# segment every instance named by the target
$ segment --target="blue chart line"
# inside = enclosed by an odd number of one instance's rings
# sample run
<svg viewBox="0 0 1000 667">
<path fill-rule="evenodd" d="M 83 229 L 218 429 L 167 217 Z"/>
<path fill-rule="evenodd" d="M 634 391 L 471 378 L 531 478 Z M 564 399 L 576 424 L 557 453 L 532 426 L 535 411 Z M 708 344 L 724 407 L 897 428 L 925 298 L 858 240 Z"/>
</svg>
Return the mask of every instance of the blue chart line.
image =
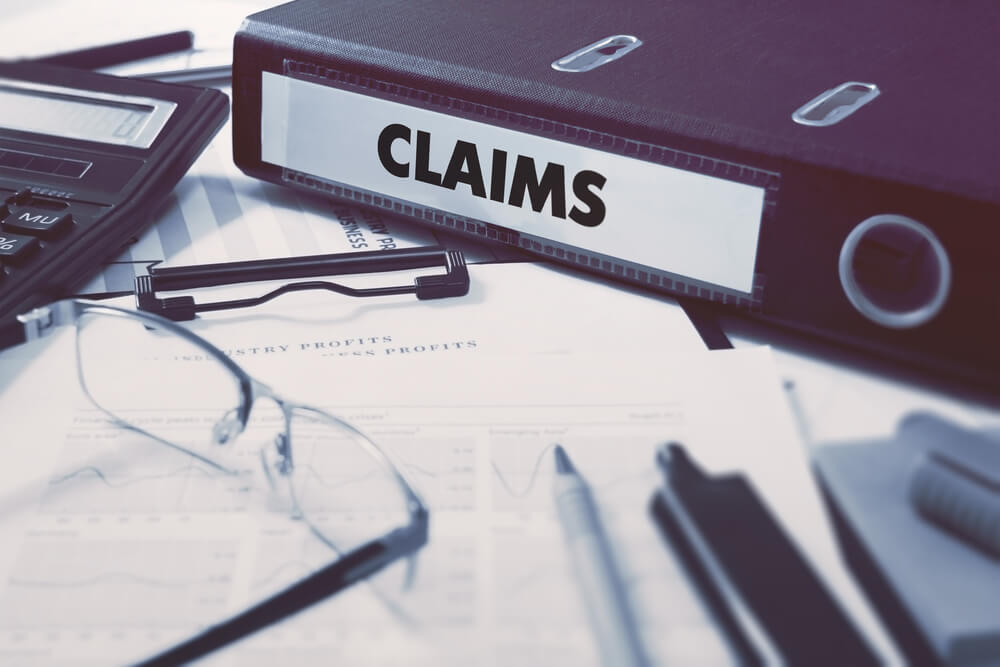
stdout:
<svg viewBox="0 0 1000 667">
<path fill-rule="evenodd" d="M 196 465 L 188 465 L 166 473 L 133 477 L 116 483 L 110 480 L 102 470 L 94 466 L 87 466 L 50 480 L 50 486 L 55 486 L 79 478 L 86 478 L 97 479 L 110 488 L 122 488 L 140 483 L 178 477 L 190 472 L 198 472 L 206 478 L 214 478 L 224 476 L 204 469 Z"/>
<path fill-rule="evenodd" d="M 475 485 L 475 459 L 472 449 L 453 449 L 449 452 L 447 448 L 439 451 L 436 460 L 431 460 L 421 463 L 400 458 L 399 465 L 411 476 L 411 481 L 418 492 L 422 494 L 432 509 L 447 510 L 456 510 L 471 509 L 476 504 Z"/>
<path fill-rule="evenodd" d="M 182 462 L 173 461 L 159 468 L 150 461 L 143 462 L 141 469 L 125 465 L 86 465 L 49 477 L 46 491 L 41 500 L 40 511 L 47 513 L 155 513 L 180 511 L 229 512 L 246 510 L 253 490 L 252 481 L 243 475 L 235 475 L 223 470 L 217 470 L 192 459 Z"/>
<path fill-rule="evenodd" d="M 508 494 L 515 498 L 522 498 L 528 495 L 532 490 L 536 483 L 539 472 L 543 461 L 546 455 L 555 447 L 555 442 L 544 447 L 537 456 L 527 483 L 523 489 L 519 490 L 515 490 L 509 483 L 497 465 L 496 461 L 491 459 L 491 464 L 498 480 Z"/>
</svg>

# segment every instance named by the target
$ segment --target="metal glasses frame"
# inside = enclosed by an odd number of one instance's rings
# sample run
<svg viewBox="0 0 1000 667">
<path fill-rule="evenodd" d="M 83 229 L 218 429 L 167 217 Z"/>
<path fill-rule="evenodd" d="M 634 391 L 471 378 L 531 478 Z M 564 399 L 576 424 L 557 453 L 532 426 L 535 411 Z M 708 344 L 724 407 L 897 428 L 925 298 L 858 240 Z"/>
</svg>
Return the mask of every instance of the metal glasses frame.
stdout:
<svg viewBox="0 0 1000 667">
<path fill-rule="evenodd" d="M 284 424 L 284 443 L 278 470 L 292 471 L 294 464 L 290 428 L 291 418 L 298 410 L 326 419 L 358 436 L 366 449 L 398 484 L 405 500 L 409 517 L 408 524 L 341 554 L 337 560 L 269 598 L 138 664 L 145 665 L 170 665 L 188 662 L 270 625 L 360 581 L 397 560 L 413 555 L 428 541 L 429 511 L 401 471 L 369 437 L 349 423 L 318 408 L 288 401 L 254 378 L 212 344 L 170 320 L 157 315 L 79 299 L 65 299 L 37 308 L 26 314 L 17 316 L 17 324 L 2 327 L 0 342 L 6 344 L 28 341 L 47 336 L 60 327 L 78 324 L 81 317 L 87 314 L 130 319 L 177 335 L 205 352 L 231 372 L 237 382 L 241 402 L 226 425 L 225 441 L 231 440 L 245 429 L 253 404 L 260 398 L 270 399 L 282 410 Z M 124 421 L 104 408 L 90 394 L 80 368 L 79 334 L 76 345 L 78 379 L 89 399 L 119 425 L 143 434 L 228 472 L 233 471 L 184 447 L 162 439 Z M 267 475 L 271 474 L 266 461 L 262 461 Z M 313 529 L 318 538 L 333 546 Z"/>
</svg>

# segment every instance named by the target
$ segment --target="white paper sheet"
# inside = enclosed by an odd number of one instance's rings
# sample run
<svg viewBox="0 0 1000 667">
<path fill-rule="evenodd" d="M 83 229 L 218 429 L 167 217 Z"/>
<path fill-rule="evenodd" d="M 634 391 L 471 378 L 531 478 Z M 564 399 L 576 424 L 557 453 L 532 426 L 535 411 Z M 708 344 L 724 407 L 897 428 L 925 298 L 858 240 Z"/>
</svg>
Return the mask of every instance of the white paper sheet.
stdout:
<svg viewBox="0 0 1000 667">
<path fill-rule="evenodd" d="M 806 339 L 791 347 L 774 346 L 775 358 L 782 379 L 788 383 L 788 395 L 802 425 L 803 436 L 808 448 L 836 442 L 865 441 L 892 436 L 902 419 L 911 412 L 927 411 L 974 429 L 1000 429 L 1000 412 L 989 396 L 973 387 L 966 391 L 956 384 L 912 381 L 902 369 L 865 368 L 856 357 L 826 347 L 811 351 Z M 722 322 L 736 347 L 760 345 L 765 339 L 759 332 L 747 331 L 745 326 L 729 328 L 732 322 Z"/>
<path fill-rule="evenodd" d="M 659 480 L 653 462 L 654 447 L 668 439 L 681 439 L 709 470 L 744 469 L 820 568 L 835 584 L 844 576 L 767 350 L 703 353 L 678 335 L 659 336 L 666 320 L 631 319 L 594 285 L 585 285 L 598 315 L 608 312 L 611 336 L 589 336 L 582 310 L 561 311 L 544 298 L 521 297 L 536 313 L 521 320 L 480 320 L 477 305 L 461 332 L 485 341 L 473 354 L 341 356 L 316 347 L 293 353 L 244 355 L 254 374 L 295 398 L 330 408 L 358 423 L 394 454 L 429 502 L 432 515 L 431 544 L 423 551 L 415 590 L 407 594 L 406 608 L 419 610 L 417 629 L 403 624 L 364 586 L 353 589 L 212 658 L 222 664 L 273 664 L 276 660 L 352 664 L 593 664 L 597 657 L 568 565 L 551 503 L 551 443 L 561 441 L 596 490 L 654 664 L 717 664 L 730 661 L 726 649 L 647 515 L 647 504 Z M 158 468 L 160 457 L 174 455 L 101 426 L 94 411 L 70 396 L 77 393 L 68 372 L 57 379 L 55 357 L 70 354 L 68 337 L 34 360 L 5 356 L 7 363 L 27 366 L 0 397 L 0 412 L 14 443 L 33 443 L 14 458 L 22 473 L 0 473 L 5 522 L 0 555 L 0 663 L 91 661 L 98 664 L 141 654 L 245 604 L 248 598 L 321 561 L 323 554 L 293 534 L 293 524 L 275 516 L 261 524 L 225 511 L 227 496 L 185 460 Z M 519 301 L 503 299 L 503 286 L 514 286 L 526 266 L 486 267 L 508 275 L 490 280 L 490 304 L 505 303 L 510 318 Z M 252 331 L 244 321 L 215 321 L 204 331 L 234 350 Z M 545 329 L 564 333 L 562 353 L 545 338 L 533 354 L 524 340 Z M 332 341 L 356 336 L 352 318 L 320 327 Z M 293 324 L 272 344 L 299 344 L 303 332 Z M 253 330 L 250 340 L 281 333 L 277 322 Z M 40 477 L 40 486 L 25 491 L 24 480 Z M 197 386 L 189 398 L 197 406 Z"/>
</svg>

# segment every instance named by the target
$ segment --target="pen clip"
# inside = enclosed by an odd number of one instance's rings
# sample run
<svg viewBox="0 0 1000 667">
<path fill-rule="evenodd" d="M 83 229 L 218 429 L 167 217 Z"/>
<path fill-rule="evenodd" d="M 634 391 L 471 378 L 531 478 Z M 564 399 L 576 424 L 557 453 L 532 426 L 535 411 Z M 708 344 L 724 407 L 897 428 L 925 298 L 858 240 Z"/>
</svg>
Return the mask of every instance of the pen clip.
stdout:
<svg viewBox="0 0 1000 667">
<path fill-rule="evenodd" d="M 192 320 L 200 312 L 257 306 L 288 292 L 321 289 L 355 297 L 383 296 L 398 294 L 413 294 L 421 300 L 467 295 L 470 283 L 467 266 L 461 251 L 434 247 L 334 254 L 162 268 L 151 263 L 146 274 L 135 279 L 136 306 L 141 310 L 155 313 L 175 321 Z M 366 288 L 355 288 L 329 281 L 306 281 L 289 283 L 258 297 L 198 304 L 192 296 L 185 295 L 161 298 L 156 295 L 157 291 L 174 291 L 258 281 L 336 275 L 379 273 L 426 268 L 443 265 L 446 273 L 416 277 L 413 285 L 406 285 Z"/>
</svg>

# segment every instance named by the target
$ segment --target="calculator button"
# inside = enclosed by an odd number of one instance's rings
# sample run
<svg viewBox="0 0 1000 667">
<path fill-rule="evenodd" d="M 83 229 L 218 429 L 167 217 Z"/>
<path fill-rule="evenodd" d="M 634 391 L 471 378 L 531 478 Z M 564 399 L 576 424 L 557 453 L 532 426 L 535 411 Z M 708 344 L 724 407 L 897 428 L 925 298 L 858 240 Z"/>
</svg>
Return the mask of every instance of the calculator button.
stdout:
<svg viewBox="0 0 1000 667">
<path fill-rule="evenodd" d="M 12 203 L 18 205 L 26 204 L 31 201 L 33 193 L 29 188 L 22 188 L 8 199 L 8 203 Z"/>
<path fill-rule="evenodd" d="M 47 236 L 58 235 L 67 229 L 72 223 L 72 214 L 68 212 L 61 212 L 25 207 L 20 207 L 4 218 L 4 225 L 6 229 Z"/>
<path fill-rule="evenodd" d="M 38 239 L 30 236 L 23 236 L 14 234 L 10 234 L 0 231 L 0 260 L 11 263 L 18 263 L 32 253 L 38 246 Z"/>
</svg>

